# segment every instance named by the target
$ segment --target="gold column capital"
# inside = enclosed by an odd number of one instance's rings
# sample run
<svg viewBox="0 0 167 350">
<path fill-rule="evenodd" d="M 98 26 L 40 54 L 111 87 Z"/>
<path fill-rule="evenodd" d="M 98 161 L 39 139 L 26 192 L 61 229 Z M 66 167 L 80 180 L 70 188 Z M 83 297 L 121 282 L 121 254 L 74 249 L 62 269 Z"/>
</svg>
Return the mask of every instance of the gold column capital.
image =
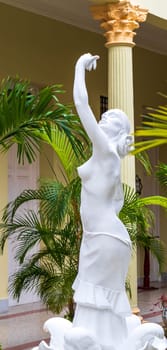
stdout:
<svg viewBox="0 0 167 350">
<path fill-rule="evenodd" d="M 106 44 L 107 47 L 114 45 L 124 45 L 133 46 L 136 44 L 133 42 L 133 38 L 137 34 L 133 31 L 139 27 L 139 22 L 144 22 L 147 16 L 148 10 L 142 8 L 138 5 L 133 5 L 127 0 L 123 1 L 119 1 L 109 3 L 91 6 L 91 10 L 93 18 L 101 22 L 100 26 L 105 30 Z"/>
</svg>

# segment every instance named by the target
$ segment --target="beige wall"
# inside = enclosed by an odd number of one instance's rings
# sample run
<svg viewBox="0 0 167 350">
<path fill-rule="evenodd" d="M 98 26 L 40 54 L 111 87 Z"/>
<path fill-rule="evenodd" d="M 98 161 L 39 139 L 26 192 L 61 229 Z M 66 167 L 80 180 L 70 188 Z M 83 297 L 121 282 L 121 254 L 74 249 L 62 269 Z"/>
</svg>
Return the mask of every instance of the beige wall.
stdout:
<svg viewBox="0 0 167 350">
<path fill-rule="evenodd" d="M 7 272 L 8 266 L 8 262 L 7 247 L 7 245 L 3 255 L 2 255 L 0 251 L 0 310 L 5 310 L 7 306 L 7 290 L 8 276 Z M 0 218 L 2 217 L 3 209 L 7 203 L 8 195 L 8 182 L 7 184 L 8 176 L 8 162 L 7 155 L 1 154 L 0 157 L 1 170 L 0 177 Z"/>
<path fill-rule="evenodd" d="M 141 115 L 144 110 L 144 106 L 157 106 L 160 104 L 164 104 L 165 102 L 164 98 L 157 94 L 157 91 L 166 92 L 166 86 L 167 72 L 166 74 L 167 57 L 147 50 L 135 47 L 134 50 L 134 86 L 135 118 L 135 122 L 136 126 L 140 125 L 141 119 Z M 154 192 L 152 184 L 155 172 L 153 173 L 152 177 L 148 177 L 141 166 L 138 163 L 136 166 L 137 172 L 141 178 L 144 186 L 143 191 L 143 195 L 159 194 Z M 167 243 L 167 239 L 165 227 L 166 227 L 165 222 L 167 222 L 167 216 L 165 216 L 164 212 L 160 211 L 160 234 L 161 238 Z M 138 260 L 138 276 L 143 276 L 143 257 L 140 253 L 140 257 Z M 167 163 L 167 157 L 166 146 L 159 150 L 160 159 Z"/>
<path fill-rule="evenodd" d="M 167 73 L 166 69 L 167 63 L 167 56 L 158 54 L 141 48 L 135 47 L 133 52 L 134 52 L 133 58 L 134 62 L 134 92 L 135 100 L 134 98 L 135 108 L 135 119 L 137 124 L 139 122 L 140 116 L 143 111 L 143 107 L 147 105 L 153 105 L 155 106 L 164 102 L 164 99 L 157 94 L 158 91 L 166 91 L 166 85 Z"/>
<path fill-rule="evenodd" d="M 76 59 L 83 53 L 90 52 L 94 54 L 99 54 L 101 58 L 96 72 L 87 75 L 87 81 L 89 92 L 90 102 L 95 114 L 99 118 L 100 108 L 100 95 L 107 95 L 107 51 L 104 47 L 104 38 L 100 35 L 79 29 L 73 26 L 20 10 L 1 4 L 0 5 L 0 78 L 18 75 L 23 78 L 29 79 L 35 84 L 39 85 L 54 84 L 62 84 L 67 93 L 60 95 L 61 102 L 72 103 L 72 96 L 74 69 Z M 41 165 L 41 175 L 46 177 L 47 162 L 44 156 Z M 47 149 L 46 153 L 49 154 L 49 159 L 54 163 L 53 155 L 51 151 Z M 51 175 L 50 169 L 48 175 Z"/>
<path fill-rule="evenodd" d="M 160 226 L 161 234 L 161 238 L 165 243 L 167 248 L 167 211 L 166 211 L 162 209 L 160 211 Z M 167 165 L 167 145 L 164 145 L 164 146 L 160 148 L 159 153 L 159 158 L 160 162 L 166 163 Z M 163 271 L 166 272 L 166 280 L 167 278 L 167 252 L 166 255 L 166 267 L 165 265 Z M 167 195 L 167 192 L 164 192 L 164 188 L 161 187 L 160 190 L 160 194 L 163 195 Z"/>
<path fill-rule="evenodd" d="M 68 102 L 72 102 L 72 87 L 74 71 L 74 64 L 79 55 L 86 52 L 97 53 L 100 55 L 101 59 L 96 73 L 92 73 L 90 77 L 88 75 L 88 85 L 90 89 L 90 98 L 93 102 L 95 112 L 99 115 L 99 95 L 106 93 L 107 81 L 106 83 L 107 71 L 107 67 L 106 63 L 107 55 L 107 51 L 104 47 L 104 41 L 103 37 L 95 33 L 91 33 L 63 23 L 30 13 L 8 6 L 0 4 L 0 47 L 1 51 L 0 58 L 0 77 L 4 77 L 11 75 L 19 74 L 23 78 L 27 78 L 38 84 L 49 84 L 56 83 L 63 84 L 64 88 L 67 92 L 65 98 Z"/>
</svg>

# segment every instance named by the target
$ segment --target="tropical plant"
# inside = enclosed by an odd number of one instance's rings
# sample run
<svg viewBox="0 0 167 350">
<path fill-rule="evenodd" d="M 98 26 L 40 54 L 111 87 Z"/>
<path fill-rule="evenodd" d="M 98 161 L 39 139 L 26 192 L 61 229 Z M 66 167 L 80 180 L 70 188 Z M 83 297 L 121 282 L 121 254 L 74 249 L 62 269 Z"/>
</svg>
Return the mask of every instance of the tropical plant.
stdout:
<svg viewBox="0 0 167 350">
<path fill-rule="evenodd" d="M 167 252 L 166 246 L 163 241 L 162 241 L 157 237 L 157 233 L 155 230 L 155 216 L 153 212 L 149 205 L 155 204 L 153 205 L 159 205 L 165 208 L 167 203 L 167 199 L 161 196 L 154 196 L 142 198 L 136 193 L 132 193 L 132 198 L 133 199 L 129 200 L 129 196 L 125 196 L 125 201 L 124 206 L 127 206 L 126 210 L 129 216 L 132 217 L 132 223 L 135 222 L 135 215 L 136 217 L 136 222 L 135 227 L 132 226 L 131 238 L 132 242 L 134 241 L 136 245 L 141 247 L 144 251 L 144 270 L 143 289 L 150 289 L 150 254 L 154 256 L 158 262 L 159 268 L 160 273 L 165 265 Z M 126 198 L 128 198 L 127 205 L 126 202 Z M 126 221 L 122 218 L 125 224 Z M 124 211 L 124 207 L 123 207 L 122 211 Z M 132 200 L 132 205 L 130 204 Z M 132 208 L 135 207 L 135 210 Z"/>
<path fill-rule="evenodd" d="M 12 276 L 9 290 L 12 292 L 14 298 L 19 298 L 23 290 L 28 291 L 35 288 L 35 290 L 45 304 L 54 312 L 60 312 L 67 304 L 68 312 L 68 317 L 72 318 L 73 314 L 72 289 L 71 287 L 76 275 L 80 242 L 82 231 L 79 211 L 80 199 L 80 181 L 78 177 L 66 185 L 64 185 L 56 181 L 43 182 L 38 190 L 27 190 L 21 193 L 21 195 L 8 205 L 4 214 L 4 222 L 1 226 L 3 233 L 1 240 L 1 246 L 3 250 L 6 239 L 17 233 L 17 240 L 16 259 L 20 265 L 20 269 Z M 39 200 L 40 204 L 38 212 L 33 211 L 25 212 L 23 216 L 16 215 L 17 209 L 24 203 L 32 200 Z M 41 248 L 38 252 L 30 256 L 29 253 L 34 245 L 40 244 Z"/>
<path fill-rule="evenodd" d="M 166 194 L 167 192 L 167 164 L 163 163 L 160 163 L 158 166 L 158 170 L 156 172 L 156 176 L 163 187 L 163 188 Z"/>
<path fill-rule="evenodd" d="M 78 117 L 73 113 L 70 105 L 65 105 L 59 102 L 57 95 L 63 93 L 62 86 L 58 85 L 47 86 L 34 92 L 30 82 L 16 78 L 8 78 L 2 82 L 0 88 L 0 145 L 1 151 L 7 151 L 13 144 L 17 144 L 17 153 L 18 161 L 24 163 L 24 158 L 25 156 L 30 163 L 34 161 L 37 153 L 40 149 L 41 145 L 41 141 L 47 142 L 53 147 L 55 151 L 63 152 L 60 147 L 60 134 L 64 139 L 64 143 L 70 144 L 75 155 L 83 155 L 83 145 L 82 141 L 86 141 L 86 135 L 83 130 Z"/>
<path fill-rule="evenodd" d="M 37 152 L 41 150 L 43 142 L 49 144 L 54 150 L 58 156 L 62 166 L 64 178 L 67 184 L 76 174 L 76 167 L 81 158 L 85 160 L 85 154 L 83 151 L 83 144 L 85 149 L 88 144 L 87 137 L 81 125 L 78 117 L 73 113 L 70 105 L 64 105 L 60 103 L 57 95 L 64 92 L 61 85 L 48 86 L 34 92 L 30 82 L 22 80 L 19 78 L 8 78 L 2 82 L 0 89 L 0 152 L 8 151 L 13 144 L 17 144 L 17 154 L 18 162 L 24 163 L 25 156 L 30 163 L 35 160 Z M 70 237 L 72 243 L 73 224 L 75 224 L 75 230 L 78 222 L 74 223 L 74 215 L 69 217 L 71 210 L 69 206 L 67 213 L 63 215 L 62 209 L 65 203 L 67 188 L 63 192 L 60 184 L 57 183 L 57 191 L 62 199 L 61 208 L 60 207 L 62 219 L 66 218 L 61 227 L 57 226 L 56 229 L 60 231 L 59 241 L 61 236 L 61 231 L 66 232 L 67 228 L 71 232 Z M 41 220 L 41 228 L 44 232 L 47 226 L 48 238 L 50 239 L 53 227 L 51 228 L 50 224 L 49 211 L 46 219 L 39 213 Z M 28 243 L 28 235 L 27 238 L 25 252 L 19 259 L 21 265 L 27 258 L 27 254 L 32 246 L 36 244 L 36 237 Z M 32 226 L 38 223 L 39 217 L 33 212 L 27 212 L 26 217 L 22 221 L 30 219 Z M 43 241 L 43 247 L 48 248 L 48 242 L 45 238 L 43 233 L 41 241 Z M 38 254 L 45 256 L 43 260 L 46 264 L 46 254 L 41 250 Z M 49 253 L 53 264 L 53 258 L 54 254 Z M 55 196 L 54 206 L 57 200 L 57 196 Z M 56 249 L 60 248 L 57 241 Z M 65 275 L 61 273 L 62 281 Z M 49 195 L 56 195 L 54 191 Z M 66 219 L 70 217 L 70 222 Z M 41 240 L 37 237 L 37 242 Z M 62 192 L 62 198 L 59 192 Z M 69 238 L 67 243 L 70 244 Z M 40 212 L 44 209 L 40 208 Z M 69 249 L 70 253 L 73 250 Z M 71 182 L 71 188 L 73 187 Z M 32 234 L 35 232 L 32 230 Z"/>
<path fill-rule="evenodd" d="M 163 145 L 167 143 L 167 104 L 163 104 L 165 105 L 158 106 L 157 108 L 151 107 L 146 107 L 146 111 L 147 112 L 142 115 L 142 125 L 136 130 L 135 135 L 138 137 L 144 137 L 145 139 L 136 143 L 135 145 L 135 149 L 132 154 L 138 154 L 138 153 L 149 149 L 155 147 Z M 167 99 L 167 95 L 163 94 L 160 94 L 166 99 Z"/>
<path fill-rule="evenodd" d="M 156 238 L 155 225 L 155 219 L 154 214 L 150 206 L 153 205 L 157 205 L 167 209 L 167 199 L 162 196 L 151 196 L 142 198 L 132 189 L 126 185 L 124 185 L 124 204 L 122 209 L 120 213 L 120 218 L 128 230 L 132 243 L 139 246 L 150 249 L 151 253 L 155 256 L 158 262 L 160 270 L 162 269 L 164 262 L 165 264 L 166 248 L 163 242 Z"/>
<path fill-rule="evenodd" d="M 133 152 L 134 155 L 139 156 L 144 153 L 148 150 L 155 147 L 161 146 L 167 143 L 167 104 L 165 104 L 157 107 L 158 108 L 152 107 L 146 107 L 145 113 L 142 116 L 142 123 L 141 127 L 137 128 L 135 135 L 138 137 L 142 138 L 142 141 L 136 142 L 134 151 Z M 166 164 L 159 164 L 157 169 L 156 176 L 162 185 L 166 193 L 167 177 L 167 168 Z M 145 262 L 146 274 L 149 275 L 149 248 L 145 247 Z M 146 276 L 145 281 L 146 281 L 145 285 L 149 286 L 149 280 Z M 150 240 L 150 245 L 152 242 L 156 249 L 155 241 Z M 167 95 L 161 93 L 160 95 L 166 99 Z"/>
<path fill-rule="evenodd" d="M 72 283 L 77 273 L 79 249 L 82 232 L 79 210 L 80 202 L 80 181 L 76 174 L 76 166 L 80 158 L 84 156 L 82 140 L 88 142 L 77 117 L 73 115 L 70 108 L 61 104 L 55 95 L 60 92 L 58 86 L 44 88 L 36 95 L 30 93 L 30 84 L 18 80 L 14 81 L 11 90 L 11 82 L 9 78 L 1 88 L 0 101 L 0 112 L 2 127 L 0 137 L 0 144 L 3 150 L 7 150 L 16 142 L 18 146 L 18 160 L 23 162 L 25 155 L 30 163 L 35 159 L 34 149 L 40 150 L 41 140 L 51 145 L 57 154 L 63 166 L 66 184 L 64 185 L 56 181 L 50 181 L 42 182 L 38 190 L 24 190 L 15 200 L 8 204 L 4 212 L 1 228 L 1 248 L 3 249 L 7 239 L 15 234 L 17 235 L 17 245 L 15 257 L 21 267 L 11 278 L 10 291 L 15 298 L 19 299 L 22 291 L 27 291 L 35 288 L 36 293 L 40 296 L 43 302 L 53 311 L 60 312 L 66 305 L 68 310 L 68 317 L 73 318 Z M 150 246 L 152 236 L 150 230 L 152 220 L 147 221 L 151 212 L 146 206 L 155 203 L 167 207 L 166 201 L 163 197 L 139 198 L 132 190 L 125 186 L 125 200 L 123 209 L 120 213 L 120 217 L 126 226 L 133 241 Z M 39 200 L 39 206 L 38 211 L 26 211 L 21 216 L 17 213 L 22 204 L 33 200 Z M 36 244 L 40 244 L 40 250 L 32 255 L 31 250 Z M 156 255 L 163 247 L 159 245 L 157 250 L 153 244 L 151 248 Z M 89 144 L 84 157 L 88 157 L 89 150 Z M 161 259 L 161 253 L 157 257 Z"/>
<path fill-rule="evenodd" d="M 8 204 L 4 213 L 3 219 L 4 223 L 1 226 L 2 235 L 1 240 L 1 244 L 2 250 L 7 239 L 17 233 L 17 240 L 16 259 L 20 265 L 20 269 L 11 277 L 10 286 L 10 291 L 14 298 L 19 298 L 23 290 L 28 291 L 34 288 L 36 292 L 48 308 L 55 312 L 59 312 L 66 306 L 68 317 L 72 318 L 74 310 L 72 284 L 77 273 L 80 242 L 82 235 L 82 229 L 79 211 L 80 203 L 80 179 L 77 177 L 68 184 L 64 185 L 56 181 L 43 182 L 38 190 L 24 190 L 15 200 Z M 149 246 L 159 262 L 162 267 L 164 247 L 159 241 L 154 239 L 150 231 L 152 223 L 152 212 L 146 205 L 152 203 L 150 198 L 142 199 L 131 189 L 125 184 L 124 189 L 125 200 L 123 208 L 120 213 L 120 217 L 126 226 L 133 242 L 144 246 Z M 21 205 L 28 201 L 39 200 L 40 203 L 38 212 L 31 211 L 23 213 L 20 217 L 17 211 Z M 39 243 L 42 248 L 32 256 L 28 256 L 32 247 Z M 161 198 L 155 197 L 156 204 L 161 203 Z M 167 201 L 164 200 L 164 206 L 167 206 Z"/>
</svg>

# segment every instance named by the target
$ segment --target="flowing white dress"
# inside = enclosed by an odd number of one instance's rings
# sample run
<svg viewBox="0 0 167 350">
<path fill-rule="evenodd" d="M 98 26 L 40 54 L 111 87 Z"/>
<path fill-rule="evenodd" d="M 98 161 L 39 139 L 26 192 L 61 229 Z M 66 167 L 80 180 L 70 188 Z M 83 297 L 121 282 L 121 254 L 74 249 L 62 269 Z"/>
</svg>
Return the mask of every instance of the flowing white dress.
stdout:
<svg viewBox="0 0 167 350">
<path fill-rule="evenodd" d="M 76 303 L 76 310 L 73 322 L 74 327 L 79 326 L 90 330 L 97 340 L 101 345 L 103 349 L 112 349 L 112 345 L 113 343 L 113 348 L 123 342 L 127 335 L 126 317 L 131 315 L 131 310 L 125 289 L 125 281 L 131 255 L 131 243 L 130 239 L 123 240 L 113 234 L 104 232 L 90 232 L 84 231 L 80 252 L 78 274 L 74 282 L 73 287 L 75 291 L 74 295 L 74 299 Z"/>
</svg>

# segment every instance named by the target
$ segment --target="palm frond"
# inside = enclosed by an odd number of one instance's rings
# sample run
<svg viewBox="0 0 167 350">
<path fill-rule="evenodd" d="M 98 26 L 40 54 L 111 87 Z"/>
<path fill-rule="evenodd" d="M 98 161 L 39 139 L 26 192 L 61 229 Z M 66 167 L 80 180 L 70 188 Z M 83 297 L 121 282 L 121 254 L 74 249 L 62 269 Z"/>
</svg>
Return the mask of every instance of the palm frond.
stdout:
<svg viewBox="0 0 167 350">
<path fill-rule="evenodd" d="M 73 239 L 71 242 L 71 231 L 67 236 L 63 231 L 64 243 L 62 239 L 55 239 L 56 247 L 52 240 L 51 248 L 48 248 L 48 246 L 44 249 L 25 260 L 21 265 L 20 269 L 10 278 L 10 293 L 12 293 L 13 297 L 19 299 L 23 290 L 26 291 L 35 290 L 47 307 L 53 311 L 59 312 L 66 306 L 68 301 L 72 298 L 72 283 L 76 275 L 78 262 L 75 252 L 77 251 L 77 257 L 78 259 L 78 238 L 73 230 Z M 75 250 L 73 249 L 76 244 Z"/>
<path fill-rule="evenodd" d="M 150 197 L 139 198 L 139 204 L 141 207 L 151 205 L 157 205 L 163 207 L 165 209 L 167 209 L 167 198 L 163 196 L 148 196 Z"/>
<path fill-rule="evenodd" d="M 83 150 L 83 141 L 87 143 L 87 137 L 81 125 L 78 117 L 74 114 L 72 112 L 71 106 L 61 104 L 56 95 L 63 92 L 63 91 L 60 85 L 54 85 L 43 88 L 33 95 L 30 82 L 22 80 L 18 78 L 8 78 L 2 82 L 0 89 L 0 145 L 2 150 L 6 151 L 15 143 L 18 145 L 17 152 L 19 162 L 24 162 L 24 155 L 30 163 L 36 158 L 36 151 L 39 151 L 40 141 L 45 139 L 45 134 L 50 141 L 53 134 L 52 129 L 57 128 L 65 134 L 70 143 L 75 154 L 82 156 Z"/>
<path fill-rule="evenodd" d="M 135 144 L 135 148 L 132 152 L 133 155 L 136 155 L 139 151 L 139 153 L 150 149 L 153 148 L 160 146 L 161 146 L 167 143 L 166 137 L 167 135 L 163 137 L 165 138 L 163 139 L 164 138 L 159 138 L 147 141 L 142 141 Z M 142 130 L 140 136 L 143 136 Z M 138 135 L 139 137 L 139 132 L 137 133 Z M 146 136 L 151 136 L 147 134 Z M 157 136 L 155 133 L 155 137 Z"/>
<path fill-rule="evenodd" d="M 148 155 L 146 151 L 142 151 L 144 152 L 140 152 L 135 155 L 135 157 L 143 166 L 145 170 L 148 175 L 151 175 L 152 171 L 152 166 Z"/>
<path fill-rule="evenodd" d="M 164 243 L 160 239 L 155 237 L 151 237 L 149 244 L 149 248 L 153 256 L 157 259 L 159 268 L 159 272 L 162 272 L 163 268 L 164 267 L 166 263 L 167 253 L 167 248 Z"/>
<path fill-rule="evenodd" d="M 50 138 L 47 134 L 43 134 L 41 137 L 44 141 L 52 147 L 56 153 L 62 165 L 64 172 L 64 177 L 66 177 L 68 182 L 78 175 L 76 170 L 78 166 L 83 160 L 88 158 L 88 148 L 85 147 L 85 151 L 82 154 L 82 158 L 80 154 L 76 154 L 74 151 L 72 146 L 64 131 L 60 131 L 56 125 L 55 127 L 51 129 Z"/>
<path fill-rule="evenodd" d="M 146 112 L 142 117 L 142 126 L 137 129 L 135 133 L 135 136 L 140 137 L 147 138 L 142 141 L 138 142 L 135 143 L 135 148 L 133 152 L 131 153 L 136 154 L 142 152 L 151 148 L 152 148 L 163 145 L 167 143 L 167 105 L 161 105 L 156 108 L 150 107 L 146 107 Z M 167 98 L 166 94 L 163 98 Z"/>
<path fill-rule="evenodd" d="M 25 190 L 13 201 L 9 203 L 6 207 L 4 211 L 3 220 L 6 223 L 12 222 L 13 218 L 15 214 L 18 209 L 23 204 L 32 200 L 40 200 L 40 212 L 43 213 L 43 217 L 47 217 L 48 220 L 53 218 L 56 211 L 61 216 L 57 216 L 57 223 L 61 224 L 62 220 L 65 216 L 67 214 L 69 201 L 70 199 L 70 194 L 62 183 L 54 181 L 47 181 L 41 185 L 39 189 L 33 190 Z"/>
<path fill-rule="evenodd" d="M 124 191 L 124 205 L 120 212 L 120 218 L 128 229 L 128 231 L 131 226 L 132 231 L 132 233 L 134 229 L 135 236 L 134 233 L 131 237 L 131 232 L 130 230 L 130 234 L 132 241 L 137 239 L 136 233 L 137 234 L 140 232 L 144 234 L 149 234 L 150 236 L 150 227 L 154 227 L 154 215 L 152 211 L 149 207 L 149 206 L 154 205 L 159 205 L 165 208 L 167 207 L 167 200 L 165 197 L 159 196 L 153 196 L 141 198 L 138 195 L 132 188 L 125 184 L 123 185 Z"/>
<path fill-rule="evenodd" d="M 166 193 L 167 189 L 167 164 L 163 163 L 160 163 L 158 166 L 158 170 L 156 172 L 156 176 L 163 187 Z"/>
</svg>

